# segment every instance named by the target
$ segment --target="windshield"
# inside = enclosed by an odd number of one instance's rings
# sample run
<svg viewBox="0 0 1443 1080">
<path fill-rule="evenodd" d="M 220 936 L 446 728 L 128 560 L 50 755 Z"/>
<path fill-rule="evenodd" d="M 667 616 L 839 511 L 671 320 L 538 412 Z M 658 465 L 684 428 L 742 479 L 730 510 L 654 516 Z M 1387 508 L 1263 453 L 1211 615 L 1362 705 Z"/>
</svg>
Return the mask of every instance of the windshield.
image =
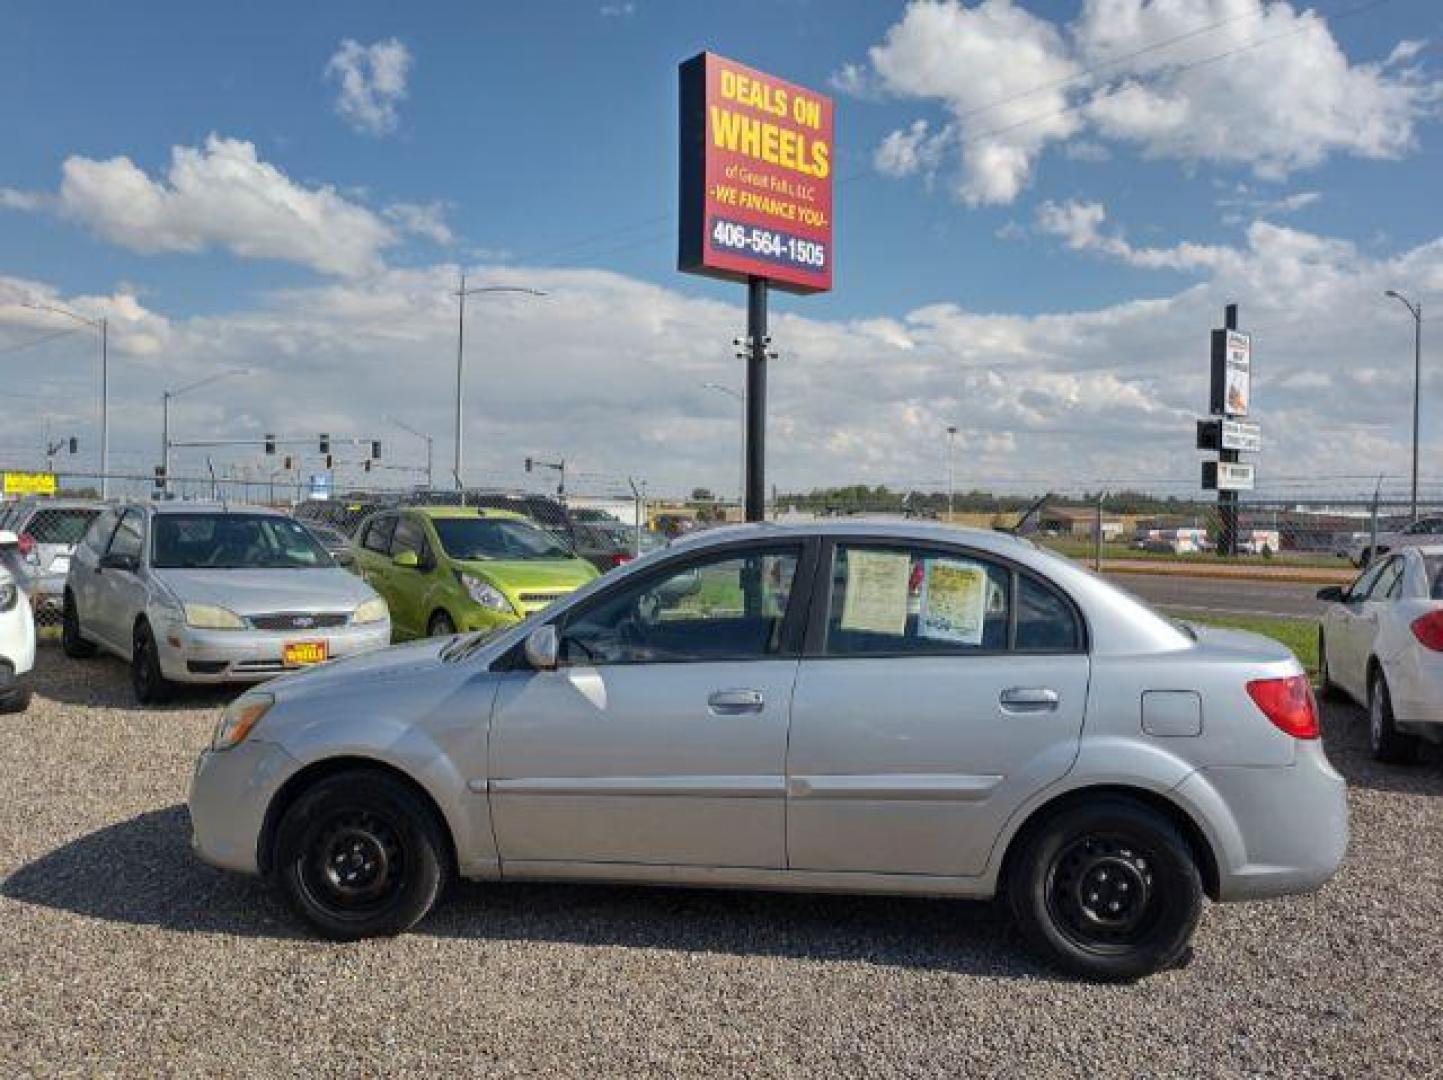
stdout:
<svg viewBox="0 0 1443 1080">
<path fill-rule="evenodd" d="M 1443 555 L 1435 556 L 1424 556 L 1425 575 L 1428 584 L 1430 599 L 1443 599 Z"/>
<path fill-rule="evenodd" d="M 572 552 L 559 538 L 526 522 L 514 519 L 484 518 L 435 518 L 433 523 L 442 547 L 451 558 L 462 560 L 535 560 L 572 558 Z"/>
<path fill-rule="evenodd" d="M 178 513 L 155 515 L 152 565 L 159 569 L 307 569 L 336 566 L 334 560 L 305 528 L 297 522 L 276 515 L 217 513 Z"/>
</svg>

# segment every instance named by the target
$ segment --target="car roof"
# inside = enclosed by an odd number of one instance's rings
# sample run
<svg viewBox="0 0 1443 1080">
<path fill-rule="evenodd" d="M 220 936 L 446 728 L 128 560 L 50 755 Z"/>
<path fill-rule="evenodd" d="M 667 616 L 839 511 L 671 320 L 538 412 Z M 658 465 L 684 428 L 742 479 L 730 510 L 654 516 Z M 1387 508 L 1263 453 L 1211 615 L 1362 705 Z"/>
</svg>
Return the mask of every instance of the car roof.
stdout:
<svg viewBox="0 0 1443 1080">
<path fill-rule="evenodd" d="M 184 514 L 236 514 L 272 516 L 290 518 L 285 512 L 271 507 L 237 503 L 173 501 L 165 502 L 137 502 L 121 503 L 122 507 L 135 507 L 159 515 Z"/>
<path fill-rule="evenodd" d="M 907 541 L 963 543 L 979 549 L 1005 555 L 1023 551 L 1038 551 L 1031 541 L 998 531 L 911 518 L 858 517 L 724 525 L 691 532 L 672 540 L 672 548 L 694 549 L 741 539 L 771 537 L 782 539 L 810 536 L 845 537 Z"/>
<path fill-rule="evenodd" d="M 483 507 L 469 507 L 453 505 L 437 504 L 401 507 L 396 509 L 412 511 L 433 519 L 487 518 L 528 521 L 526 515 L 512 511 Z"/>
</svg>

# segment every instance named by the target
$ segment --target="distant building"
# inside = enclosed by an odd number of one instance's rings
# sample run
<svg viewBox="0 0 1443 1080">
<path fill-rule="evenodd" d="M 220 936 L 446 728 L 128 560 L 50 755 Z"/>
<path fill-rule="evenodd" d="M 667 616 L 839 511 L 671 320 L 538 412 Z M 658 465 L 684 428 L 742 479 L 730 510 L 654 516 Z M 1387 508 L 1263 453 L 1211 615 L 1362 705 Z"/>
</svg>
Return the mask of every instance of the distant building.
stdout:
<svg viewBox="0 0 1443 1080">
<path fill-rule="evenodd" d="M 1041 532 L 1045 534 L 1083 538 L 1092 538 L 1097 521 L 1097 513 L 1094 508 L 1080 507 L 1046 506 L 1038 516 L 1038 525 Z M 1122 518 L 1105 513 L 1101 517 L 1101 530 L 1104 541 L 1115 541 L 1121 537 L 1126 526 Z"/>
</svg>

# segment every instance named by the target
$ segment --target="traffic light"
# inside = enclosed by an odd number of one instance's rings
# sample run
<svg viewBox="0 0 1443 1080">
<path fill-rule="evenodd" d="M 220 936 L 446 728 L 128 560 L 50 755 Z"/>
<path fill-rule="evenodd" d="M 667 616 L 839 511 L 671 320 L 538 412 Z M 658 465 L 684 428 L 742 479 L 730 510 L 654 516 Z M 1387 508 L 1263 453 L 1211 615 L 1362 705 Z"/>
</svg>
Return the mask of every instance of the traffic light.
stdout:
<svg viewBox="0 0 1443 1080">
<path fill-rule="evenodd" d="M 330 455 L 330 437 L 328 433 L 323 433 L 319 435 L 319 453 L 323 455 Z"/>
<path fill-rule="evenodd" d="M 368 473 L 372 471 L 372 459 L 365 459 L 363 462 L 363 470 Z"/>
<path fill-rule="evenodd" d="M 525 471 L 529 473 L 533 471 L 533 458 L 529 456 L 525 458 Z"/>
<path fill-rule="evenodd" d="M 157 491 L 161 491 L 165 490 L 166 472 L 165 466 L 161 465 L 154 466 L 154 486 Z"/>
<path fill-rule="evenodd" d="M 68 450 L 71 455 L 77 453 L 78 447 L 78 438 L 72 435 L 68 440 Z"/>
<path fill-rule="evenodd" d="M 265 437 L 264 453 L 268 455 L 274 455 L 276 451 L 275 435 L 267 433 Z"/>
<path fill-rule="evenodd" d="M 294 467 L 294 458 L 288 455 L 283 458 L 283 469 L 290 472 Z"/>
<path fill-rule="evenodd" d="M 371 459 L 378 460 L 382 457 L 381 450 L 381 440 L 373 440 L 371 443 Z"/>
<path fill-rule="evenodd" d="M 331 454 L 327 453 L 325 456 L 324 461 L 326 469 L 329 470 L 333 468 L 333 458 Z"/>
</svg>

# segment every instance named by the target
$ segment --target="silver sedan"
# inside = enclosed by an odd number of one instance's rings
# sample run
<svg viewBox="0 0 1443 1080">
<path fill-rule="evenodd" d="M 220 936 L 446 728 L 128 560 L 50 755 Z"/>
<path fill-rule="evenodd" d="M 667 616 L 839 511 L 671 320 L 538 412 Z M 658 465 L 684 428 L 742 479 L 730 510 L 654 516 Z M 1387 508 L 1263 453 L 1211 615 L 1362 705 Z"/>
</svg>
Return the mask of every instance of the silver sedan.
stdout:
<svg viewBox="0 0 1443 1080">
<path fill-rule="evenodd" d="M 62 645 L 71 658 L 86 658 L 103 648 L 130 662 L 135 695 L 143 704 L 165 699 L 174 683 L 258 682 L 297 668 L 385 647 L 390 641 L 390 618 L 385 602 L 361 579 L 341 568 L 304 527 L 286 515 L 264 508 L 216 505 L 135 503 L 111 508 L 97 518 L 73 554 L 63 597 Z"/>
<path fill-rule="evenodd" d="M 1296 659 L 1282 646 L 1251 634 L 1180 627 L 1071 563 L 1009 536 L 926 524 L 867 522 L 715 529 L 645 556 L 497 636 L 428 641 L 284 677 L 227 707 L 194 773 L 190 802 L 195 851 L 218 866 L 271 876 L 322 935 L 344 939 L 402 931 L 426 915 L 447 880 L 560 879 L 990 897 L 1002 892 L 1030 943 L 1058 966 L 1093 978 L 1134 978 L 1175 964 L 1188 946 L 1205 896 L 1228 902 L 1316 890 L 1336 872 L 1348 840 L 1344 783 L 1323 755 L 1312 691 Z"/>
</svg>

